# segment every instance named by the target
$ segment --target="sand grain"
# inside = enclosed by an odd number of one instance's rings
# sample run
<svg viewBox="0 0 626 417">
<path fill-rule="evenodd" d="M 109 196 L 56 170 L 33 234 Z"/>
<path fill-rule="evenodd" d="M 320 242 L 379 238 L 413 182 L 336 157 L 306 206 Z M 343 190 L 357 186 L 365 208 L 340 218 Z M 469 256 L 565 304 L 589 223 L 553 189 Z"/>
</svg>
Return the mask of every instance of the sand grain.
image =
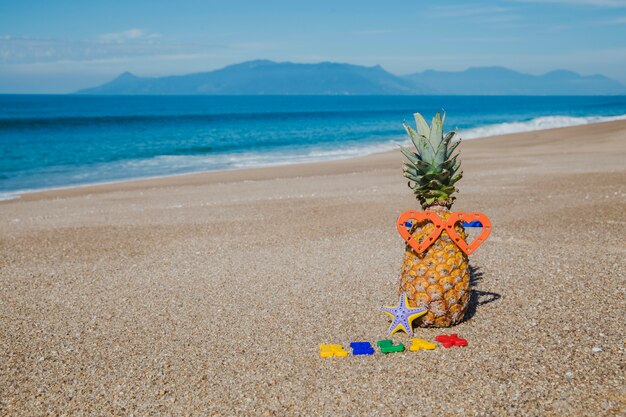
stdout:
<svg viewBox="0 0 626 417">
<path fill-rule="evenodd" d="M 625 361 L 626 284 L 626 122 L 609 123 L 469 141 L 462 145 L 465 175 L 455 209 L 488 213 L 495 227 L 491 238 L 470 258 L 476 270 L 474 306 L 468 320 L 453 329 L 469 341 L 468 348 L 328 360 L 318 358 L 318 344 L 382 339 L 389 323 L 377 308 L 394 300 L 404 248 L 393 226 L 399 212 L 417 207 L 400 173 L 399 152 L 352 160 L 224 173 L 202 174 L 32 194 L 0 205 L 0 411 L 6 415 L 233 415 L 623 415 L 626 404 Z M 430 340 L 442 330 L 417 330 L 418 336 Z M 407 338 L 397 334 L 393 340 L 405 342 Z"/>
</svg>

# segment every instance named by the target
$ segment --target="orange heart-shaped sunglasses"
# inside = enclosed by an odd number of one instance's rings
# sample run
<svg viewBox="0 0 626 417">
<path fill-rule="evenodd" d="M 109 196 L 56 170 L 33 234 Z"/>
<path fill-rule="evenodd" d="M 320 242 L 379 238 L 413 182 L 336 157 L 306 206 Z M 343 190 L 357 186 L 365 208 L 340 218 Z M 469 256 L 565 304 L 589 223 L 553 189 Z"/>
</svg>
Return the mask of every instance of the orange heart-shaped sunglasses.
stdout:
<svg viewBox="0 0 626 417">
<path fill-rule="evenodd" d="M 397 228 L 399 233 L 406 242 L 418 253 L 422 253 L 439 237 L 444 229 L 448 235 L 463 252 L 468 255 L 474 252 L 487 238 L 491 232 L 491 223 L 487 216 L 479 212 L 468 213 L 462 212 L 455 212 L 450 215 L 446 221 L 442 220 L 437 213 L 429 211 L 421 212 L 410 210 L 403 213 L 398 217 L 397 224 Z M 477 221 L 481 223 L 482 227 L 482 231 L 471 243 L 467 243 L 455 230 L 455 225 L 460 222 L 469 222 L 472 221 Z M 430 234 L 420 242 L 413 238 L 410 232 L 406 227 L 406 222 L 413 221 L 414 223 L 431 222 L 435 226 Z"/>
</svg>

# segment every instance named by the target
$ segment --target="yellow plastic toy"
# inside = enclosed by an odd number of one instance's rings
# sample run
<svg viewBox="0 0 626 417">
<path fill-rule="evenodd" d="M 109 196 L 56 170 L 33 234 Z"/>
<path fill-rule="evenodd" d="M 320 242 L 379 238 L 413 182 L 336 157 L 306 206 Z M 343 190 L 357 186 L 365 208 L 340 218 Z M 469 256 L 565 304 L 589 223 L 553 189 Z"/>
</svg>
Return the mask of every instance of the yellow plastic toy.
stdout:
<svg viewBox="0 0 626 417">
<path fill-rule="evenodd" d="M 320 357 L 324 358 L 336 356 L 337 357 L 346 357 L 349 353 L 339 344 L 319 344 L 320 352 Z"/>
<path fill-rule="evenodd" d="M 410 351 L 429 350 L 433 350 L 437 347 L 436 346 L 435 344 L 421 339 L 415 338 L 412 341 L 410 348 Z"/>
</svg>

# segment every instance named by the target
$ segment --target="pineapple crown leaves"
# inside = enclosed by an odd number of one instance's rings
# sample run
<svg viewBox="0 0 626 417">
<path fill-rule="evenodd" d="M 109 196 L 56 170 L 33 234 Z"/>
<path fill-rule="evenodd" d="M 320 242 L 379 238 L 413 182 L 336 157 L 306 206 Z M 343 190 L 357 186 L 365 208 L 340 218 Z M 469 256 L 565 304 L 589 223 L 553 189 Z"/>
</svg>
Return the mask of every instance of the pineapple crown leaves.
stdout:
<svg viewBox="0 0 626 417">
<path fill-rule="evenodd" d="M 414 146 L 414 151 L 401 146 L 401 151 L 406 158 L 403 167 L 403 175 L 409 179 L 409 185 L 424 208 L 437 204 L 450 207 L 454 199 L 452 195 L 456 190 L 455 183 L 461 179 L 460 163 L 457 159 L 459 155 L 454 153 L 461 141 L 451 142 L 456 132 L 443 133 L 443 127 L 445 120 L 445 113 L 443 116 L 438 112 L 433 118 L 430 126 L 420 113 L 414 114 L 417 130 L 403 123 L 404 128 L 409 136 Z"/>
</svg>

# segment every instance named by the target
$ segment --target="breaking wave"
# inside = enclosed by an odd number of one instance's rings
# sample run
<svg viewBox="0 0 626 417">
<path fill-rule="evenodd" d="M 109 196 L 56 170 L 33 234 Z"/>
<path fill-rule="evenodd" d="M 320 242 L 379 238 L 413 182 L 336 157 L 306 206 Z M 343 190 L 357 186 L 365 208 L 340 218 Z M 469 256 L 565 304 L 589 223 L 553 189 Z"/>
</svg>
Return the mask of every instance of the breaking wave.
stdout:
<svg viewBox="0 0 626 417">
<path fill-rule="evenodd" d="M 470 139 L 493 136 L 503 135 L 515 133 L 533 131 L 571 126 L 619 120 L 626 120 L 626 114 L 615 116 L 593 116 L 583 117 L 561 116 L 546 116 L 534 118 L 527 121 L 511 122 L 480 126 L 459 130 L 459 136 L 464 139 Z"/>
</svg>

